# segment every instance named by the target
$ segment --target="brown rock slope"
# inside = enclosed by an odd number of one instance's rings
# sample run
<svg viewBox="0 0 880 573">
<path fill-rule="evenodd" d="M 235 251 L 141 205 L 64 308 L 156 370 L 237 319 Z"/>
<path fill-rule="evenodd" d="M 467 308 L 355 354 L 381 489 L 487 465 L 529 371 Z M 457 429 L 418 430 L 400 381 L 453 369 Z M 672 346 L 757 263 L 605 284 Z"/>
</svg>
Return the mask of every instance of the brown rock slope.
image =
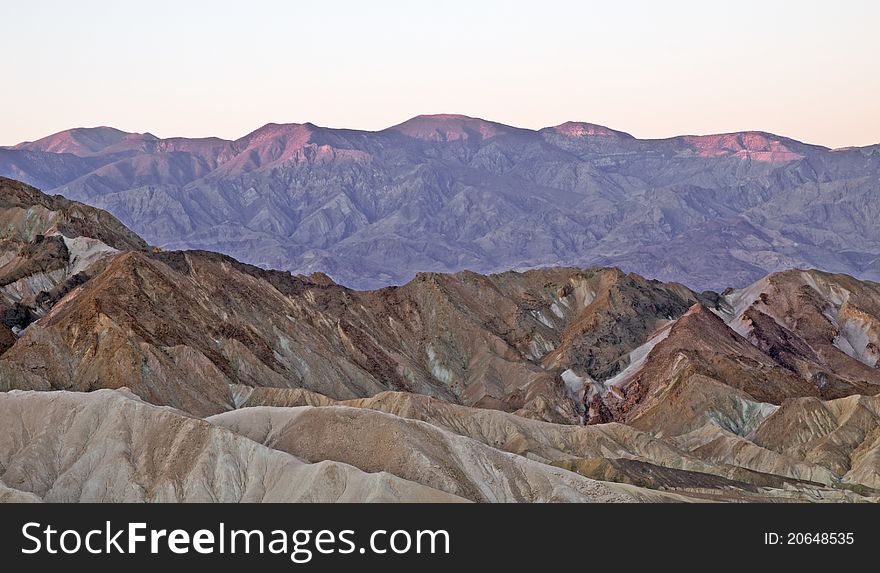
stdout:
<svg viewBox="0 0 880 573">
<path fill-rule="evenodd" d="M 241 264 L 227 257 L 206 252 L 162 253 L 142 249 L 117 251 L 106 244 L 74 245 L 67 239 L 34 238 L 8 262 L 9 271 L 29 282 L 30 297 L 19 296 L 14 311 L 24 317 L 13 325 L 24 333 L 10 349 L 8 332 L 0 365 L 0 388 L 89 390 L 127 386 L 146 400 L 205 415 L 234 407 L 230 385 L 308 388 L 339 400 L 370 396 L 388 389 L 430 394 L 458 403 L 499 409 L 559 422 L 579 423 L 584 412 L 579 388 L 564 385 L 559 372 L 570 367 L 599 378 L 612 374 L 627 364 L 627 356 L 663 321 L 678 316 L 701 297 L 678 285 L 666 285 L 610 269 L 554 269 L 486 276 L 466 272 L 453 275 L 423 274 L 404 286 L 369 292 L 350 291 L 322 276 L 298 277 Z M 56 267 L 60 274 L 50 280 L 32 278 Z"/>
<path fill-rule="evenodd" d="M 880 373 L 877 356 L 880 327 L 880 285 L 846 276 L 810 271 L 790 271 L 773 274 L 745 289 L 725 292 L 712 310 L 698 303 L 676 321 L 658 330 L 644 346 L 631 355 L 630 366 L 613 378 L 605 380 L 594 395 L 588 395 L 589 419 L 595 422 L 622 421 L 656 433 L 674 435 L 696 430 L 710 420 L 737 434 L 746 435 L 769 413 L 768 404 L 779 405 L 789 398 L 808 397 L 831 399 L 852 395 L 876 395 L 880 390 Z"/>
<path fill-rule="evenodd" d="M 140 238 L 107 212 L 56 196 L 49 196 L 32 187 L 11 179 L 0 177 L 0 213 L 2 213 L 2 227 L 3 239 L 14 239 L 29 241 L 41 234 L 49 234 L 54 230 L 67 237 L 86 237 L 98 240 L 115 249 L 122 250 L 141 250 L 147 248 L 147 244 Z"/>
<path fill-rule="evenodd" d="M 645 430 L 674 435 L 695 429 L 712 420 L 738 433 L 747 433 L 749 425 L 759 420 L 767 408 L 761 404 L 777 404 L 789 397 L 818 395 L 817 388 L 780 365 L 731 329 L 717 316 L 702 306 L 696 305 L 668 329 L 668 335 L 653 348 L 642 366 L 609 382 L 622 391 L 622 399 L 614 393 L 607 394 L 605 401 L 615 418 Z"/>
<path fill-rule="evenodd" d="M 860 281 L 846 275 L 825 273 L 817 271 L 789 271 L 770 275 L 746 289 L 726 293 L 725 299 L 730 308 L 730 325 L 744 335 L 756 346 L 815 385 L 823 398 L 836 398 L 854 394 L 876 394 L 880 386 L 880 284 L 868 281 Z"/>
<path fill-rule="evenodd" d="M 848 482 L 880 489 L 880 399 L 876 396 L 852 396 L 845 398 L 827 401 L 808 398 L 788 401 L 759 427 L 755 433 L 754 442 L 763 447 L 783 454 L 790 458 L 825 467 L 844 478 Z"/>
<path fill-rule="evenodd" d="M 12 345 L 9 333 L 20 331 L 49 310 L 54 303 L 95 274 L 102 261 L 120 250 L 147 250 L 147 244 L 106 212 L 58 197 L 50 197 L 33 188 L 7 178 L 0 178 L 0 323 L 0 353 Z"/>
</svg>

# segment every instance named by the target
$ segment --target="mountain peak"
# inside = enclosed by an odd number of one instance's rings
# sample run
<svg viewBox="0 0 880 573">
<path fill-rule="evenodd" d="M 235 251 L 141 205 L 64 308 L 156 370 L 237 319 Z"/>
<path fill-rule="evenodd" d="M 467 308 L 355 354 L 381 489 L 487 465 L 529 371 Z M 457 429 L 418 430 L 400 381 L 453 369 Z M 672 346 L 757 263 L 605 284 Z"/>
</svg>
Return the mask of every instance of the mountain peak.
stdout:
<svg viewBox="0 0 880 573">
<path fill-rule="evenodd" d="M 367 155 L 359 150 L 338 148 L 324 138 L 316 141 L 316 135 L 327 131 L 311 123 L 300 124 L 296 123 L 283 124 L 269 123 L 237 140 L 234 144 L 239 153 L 232 159 L 224 164 L 220 172 L 227 174 L 249 171 L 270 165 L 278 165 L 287 163 L 320 162 L 341 159 L 363 158 Z"/>
<path fill-rule="evenodd" d="M 444 114 L 420 114 L 409 120 L 426 120 L 449 121 L 487 121 L 477 118 L 461 114 Z"/>
<path fill-rule="evenodd" d="M 546 128 L 560 135 L 575 138 L 591 137 L 595 136 L 604 137 L 622 137 L 633 138 L 629 134 L 611 129 L 600 125 L 583 122 L 569 121 L 558 125 Z"/>
<path fill-rule="evenodd" d="M 752 131 L 699 136 L 684 136 L 680 138 L 689 145 L 698 156 L 706 157 L 732 156 L 773 163 L 779 163 L 801 159 L 805 156 L 796 151 L 782 138 L 768 133 Z"/>
<path fill-rule="evenodd" d="M 102 126 L 90 128 L 74 128 L 56 133 L 32 142 L 26 142 L 15 145 L 13 149 L 59 153 L 69 153 L 80 156 L 87 156 L 114 151 L 121 151 L 136 147 L 140 147 L 144 142 L 157 140 L 156 136 L 148 133 L 143 134 L 126 132 L 112 127 Z"/>
<path fill-rule="evenodd" d="M 309 123 L 302 124 L 296 123 L 272 123 L 270 122 L 242 137 L 237 141 L 244 143 L 248 146 L 279 138 L 302 140 L 303 139 L 307 140 L 316 129 L 316 125 Z"/>
<path fill-rule="evenodd" d="M 434 115 L 420 115 L 395 126 L 389 128 L 385 131 L 395 131 L 410 137 L 427 141 L 454 141 L 471 139 L 482 140 L 491 138 L 501 134 L 517 131 L 519 129 L 482 119 L 456 114 L 436 114 Z"/>
</svg>

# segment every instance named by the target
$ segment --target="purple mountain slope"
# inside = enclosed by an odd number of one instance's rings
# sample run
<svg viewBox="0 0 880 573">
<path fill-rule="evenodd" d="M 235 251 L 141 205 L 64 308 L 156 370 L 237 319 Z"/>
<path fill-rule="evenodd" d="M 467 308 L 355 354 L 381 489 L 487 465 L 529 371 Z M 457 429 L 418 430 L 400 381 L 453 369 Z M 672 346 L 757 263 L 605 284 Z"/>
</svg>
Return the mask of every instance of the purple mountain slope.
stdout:
<svg viewBox="0 0 880 573">
<path fill-rule="evenodd" d="M 571 122 L 535 131 L 457 115 L 420 116 L 380 132 L 322 128 L 311 124 L 269 124 L 237 140 L 164 138 L 106 128 L 78 128 L 0 150 L 0 174 L 108 210 L 153 244 L 168 248 L 196 248 L 223 252 L 250 263 L 304 273 L 322 270 L 341 282 L 361 289 L 404 282 L 420 271 L 496 271 L 549 265 L 614 266 L 664 280 L 677 280 L 699 289 L 744 285 L 781 268 L 809 266 L 876 280 L 880 274 L 880 146 L 832 150 L 761 132 L 644 140 L 599 125 Z"/>
</svg>

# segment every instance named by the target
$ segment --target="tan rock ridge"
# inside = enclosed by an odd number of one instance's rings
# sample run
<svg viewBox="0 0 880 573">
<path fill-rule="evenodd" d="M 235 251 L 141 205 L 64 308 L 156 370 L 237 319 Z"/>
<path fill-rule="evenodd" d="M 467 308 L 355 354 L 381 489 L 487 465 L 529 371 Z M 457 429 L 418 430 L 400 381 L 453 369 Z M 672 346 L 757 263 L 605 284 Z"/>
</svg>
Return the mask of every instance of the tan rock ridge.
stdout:
<svg viewBox="0 0 880 573">
<path fill-rule="evenodd" d="M 293 408 L 252 407 L 212 417 L 207 420 L 258 442 L 309 461 L 330 459 L 346 463 L 370 472 L 384 471 L 438 490 L 479 502 L 609 502 L 678 500 L 674 496 L 599 482 L 516 455 L 503 452 L 471 439 L 425 423 L 367 409 L 339 406 L 305 407 Z"/>
<path fill-rule="evenodd" d="M 711 423 L 676 439 L 660 439 L 625 425 L 616 423 L 582 427 L 541 422 L 497 411 L 464 407 L 426 396 L 391 391 L 366 399 L 338 402 L 302 390 L 253 390 L 258 407 L 245 400 L 239 412 L 223 414 L 210 419 L 256 440 L 309 458 L 324 455 L 373 470 L 378 468 L 475 499 L 485 499 L 486 494 L 510 496 L 512 490 L 480 490 L 484 480 L 474 481 L 472 472 L 492 467 L 493 456 L 481 456 L 482 464 L 463 469 L 458 447 L 448 446 L 450 435 L 465 437 L 496 450 L 512 453 L 542 464 L 568 469 L 595 480 L 617 482 L 675 494 L 691 500 L 742 501 L 865 501 L 879 492 L 869 484 L 855 483 L 825 467 L 767 449 Z M 522 483 L 513 495 L 549 495 L 546 489 L 534 490 L 534 482 L 519 471 L 504 470 L 505 480 L 488 479 L 491 484 Z M 404 424 L 395 418 L 424 422 L 444 431 L 439 435 L 422 425 Z M 379 447 L 375 441 L 392 432 L 395 446 Z M 391 418 L 359 413 L 360 408 L 393 414 Z M 419 472 L 417 459 L 433 459 Z M 337 431 L 341 416 L 351 426 Z M 466 451 L 489 451 L 469 445 Z"/>
<path fill-rule="evenodd" d="M 91 393 L 45 392 L 10 392 L 0 394 L 0 481 L 0 495 L 10 502 L 35 498 L 53 502 L 363 502 L 367 501 L 462 502 L 460 498 L 382 473 L 368 474 L 351 466 L 332 462 L 310 464 L 285 453 L 273 450 L 219 427 L 169 408 L 150 405 L 122 392 L 103 390 Z"/>
</svg>

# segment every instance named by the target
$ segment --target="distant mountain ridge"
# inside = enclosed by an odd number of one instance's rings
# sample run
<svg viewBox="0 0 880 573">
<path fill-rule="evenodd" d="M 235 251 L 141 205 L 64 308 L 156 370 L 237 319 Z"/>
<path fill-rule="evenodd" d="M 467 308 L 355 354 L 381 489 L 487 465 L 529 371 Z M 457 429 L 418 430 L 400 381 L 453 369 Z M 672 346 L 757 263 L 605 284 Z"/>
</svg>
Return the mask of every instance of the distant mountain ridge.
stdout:
<svg viewBox="0 0 880 573">
<path fill-rule="evenodd" d="M 880 146 L 834 150 L 763 132 L 751 132 L 645 140 L 598 125 L 573 121 L 535 131 L 459 115 L 444 114 L 418 117 L 378 132 L 325 128 L 310 124 L 268 124 L 235 141 L 213 138 L 158 138 L 151 134 L 133 134 L 107 127 L 74 129 L 0 150 L 0 174 L 109 211 L 149 242 L 169 249 L 190 248 L 218 251 L 252 264 L 302 273 L 325 272 L 347 286 L 366 289 L 407 282 L 419 271 L 452 272 L 467 269 L 483 273 L 548 266 L 615 266 L 661 280 L 678 280 L 697 290 L 745 286 L 770 272 L 797 267 L 819 268 L 869 279 L 880 279 Z"/>
</svg>

